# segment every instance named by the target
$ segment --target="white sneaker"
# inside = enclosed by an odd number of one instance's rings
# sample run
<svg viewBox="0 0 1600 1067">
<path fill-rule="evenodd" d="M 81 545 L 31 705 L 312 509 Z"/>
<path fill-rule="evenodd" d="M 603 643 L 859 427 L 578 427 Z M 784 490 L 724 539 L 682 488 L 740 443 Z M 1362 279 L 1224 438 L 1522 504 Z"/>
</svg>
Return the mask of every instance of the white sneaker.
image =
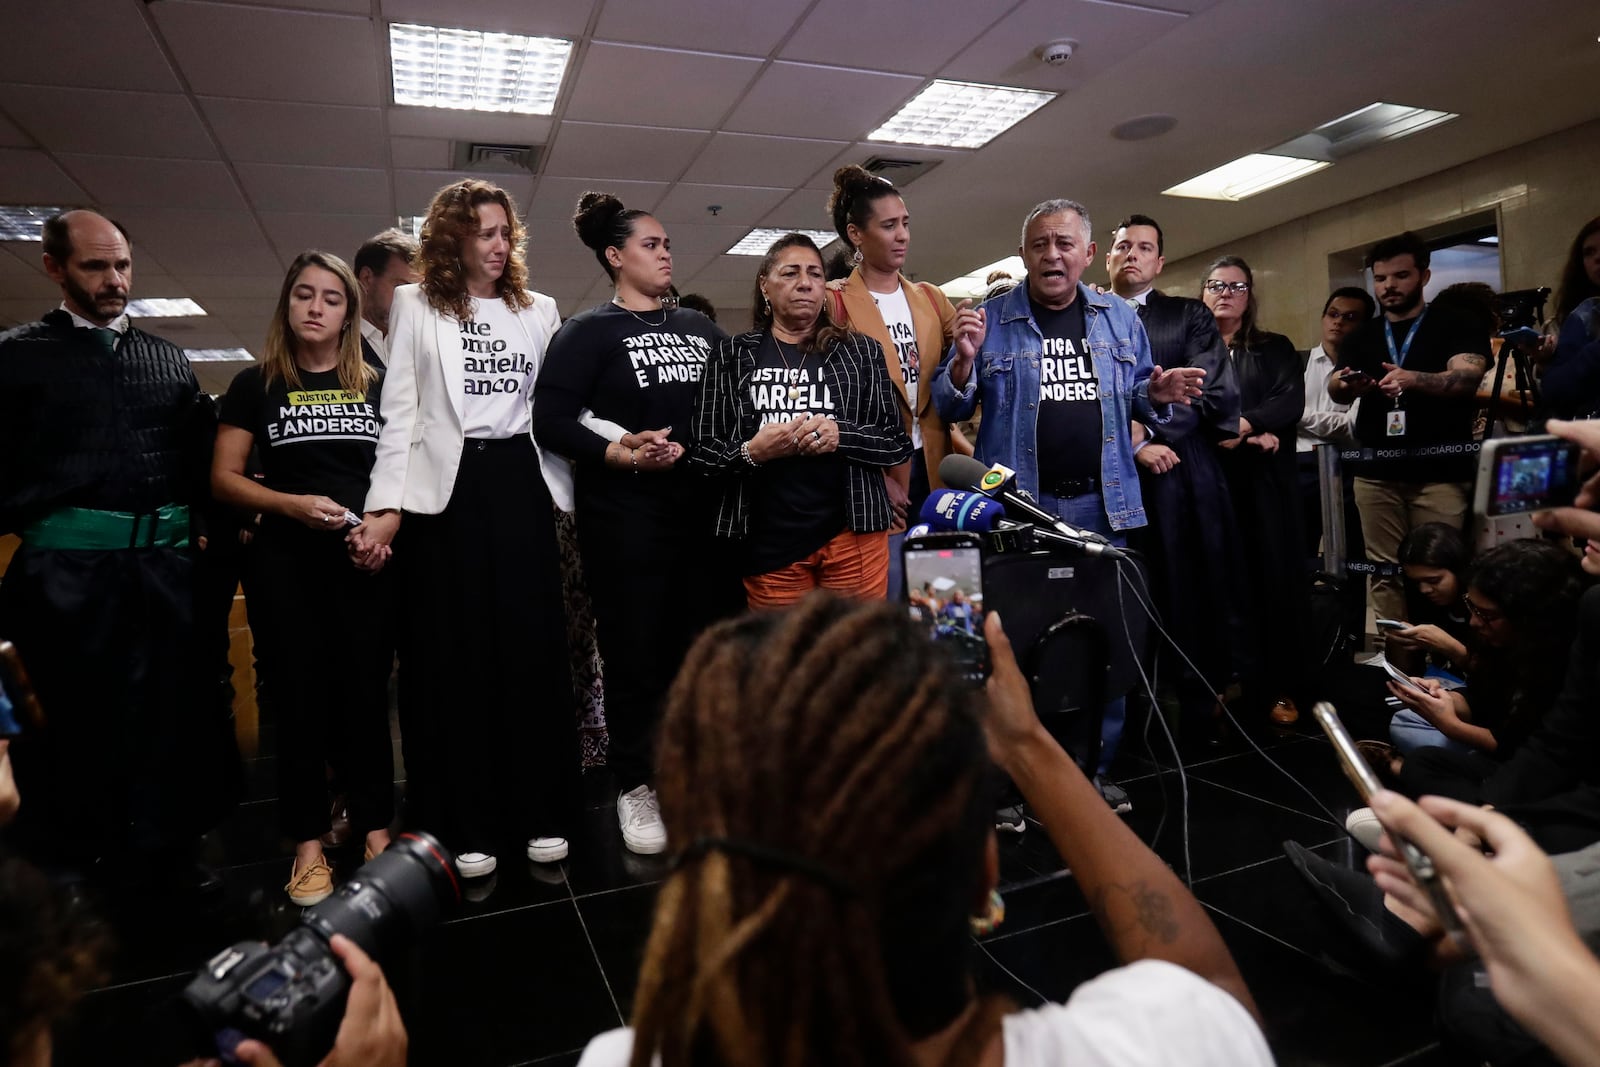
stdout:
<svg viewBox="0 0 1600 1067">
<path fill-rule="evenodd" d="M 456 858 L 456 867 L 463 878 L 474 878 L 486 876 L 494 872 L 497 866 L 496 856 L 480 852 L 459 853 Z"/>
<path fill-rule="evenodd" d="M 540 863 L 550 863 L 565 859 L 569 853 L 569 841 L 561 837 L 534 837 L 527 842 L 527 855 L 530 860 Z"/>
<path fill-rule="evenodd" d="M 1345 825 L 1348 832 L 1364 847 L 1369 851 L 1375 853 L 1379 852 L 1379 838 L 1385 830 L 1370 807 L 1354 809 L 1347 818 Z"/>
<path fill-rule="evenodd" d="M 647 785 L 643 785 L 619 795 L 617 803 L 618 817 L 624 843 L 629 851 L 643 855 L 654 855 L 664 851 L 667 843 L 666 831 L 660 815 L 656 793 Z"/>
</svg>

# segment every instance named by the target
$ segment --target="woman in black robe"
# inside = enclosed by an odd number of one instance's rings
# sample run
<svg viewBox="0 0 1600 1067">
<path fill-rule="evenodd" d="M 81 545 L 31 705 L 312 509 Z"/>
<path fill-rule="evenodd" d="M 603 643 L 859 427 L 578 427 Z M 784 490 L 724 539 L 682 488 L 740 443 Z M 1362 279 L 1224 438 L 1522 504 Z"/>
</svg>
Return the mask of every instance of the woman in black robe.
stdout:
<svg viewBox="0 0 1600 1067">
<path fill-rule="evenodd" d="M 1210 311 L 1198 301 L 1152 291 L 1138 312 L 1150 339 L 1153 361 L 1162 368 L 1197 367 L 1205 370 L 1204 393 L 1188 406 L 1175 406 L 1171 420 L 1155 428 L 1136 428 L 1136 458 L 1149 525 L 1136 532 L 1132 541 L 1146 556 L 1154 592 L 1167 628 L 1194 668 L 1175 655 L 1165 660 L 1164 675 L 1176 678 L 1182 728 L 1186 735 L 1217 741 L 1221 711 L 1217 695 L 1246 666 L 1240 657 L 1251 644 L 1244 628 L 1246 602 L 1237 577 L 1244 569 L 1231 499 L 1218 457 L 1217 442 L 1237 437 L 1240 406 L 1237 381 Z"/>
<path fill-rule="evenodd" d="M 1230 491 L 1245 564 L 1242 576 L 1248 587 L 1246 624 L 1255 653 L 1253 666 L 1244 676 L 1244 702 L 1251 715 L 1268 706 L 1273 724 L 1288 725 L 1298 720 L 1296 687 L 1303 673 L 1302 622 L 1310 606 L 1301 552 L 1302 534 L 1296 491 L 1295 431 L 1304 405 L 1304 387 L 1297 353 L 1288 338 L 1256 328 L 1257 304 L 1250 266 L 1237 256 L 1223 256 L 1208 269 L 1201 297 L 1215 316 L 1239 385 L 1240 405 L 1238 436 L 1221 443 L 1222 465 Z"/>
</svg>

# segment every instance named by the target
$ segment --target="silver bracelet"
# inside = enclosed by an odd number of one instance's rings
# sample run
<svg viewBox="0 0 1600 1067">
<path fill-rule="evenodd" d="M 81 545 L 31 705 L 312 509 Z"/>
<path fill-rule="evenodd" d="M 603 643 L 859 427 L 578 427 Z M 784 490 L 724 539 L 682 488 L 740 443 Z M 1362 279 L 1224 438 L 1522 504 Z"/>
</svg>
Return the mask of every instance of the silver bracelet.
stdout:
<svg viewBox="0 0 1600 1067">
<path fill-rule="evenodd" d="M 749 449 L 749 445 L 747 441 L 742 441 L 739 446 L 739 454 L 742 460 L 748 465 L 752 467 L 756 467 L 760 466 L 759 462 L 754 459 L 751 454 Z"/>
</svg>

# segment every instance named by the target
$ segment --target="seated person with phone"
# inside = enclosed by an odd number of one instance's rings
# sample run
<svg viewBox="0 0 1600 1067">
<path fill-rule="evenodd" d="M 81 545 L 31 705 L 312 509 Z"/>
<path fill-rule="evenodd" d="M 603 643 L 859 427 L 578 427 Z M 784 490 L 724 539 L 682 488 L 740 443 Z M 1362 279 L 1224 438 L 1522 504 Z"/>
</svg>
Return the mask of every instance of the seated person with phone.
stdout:
<svg viewBox="0 0 1600 1067">
<path fill-rule="evenodd" d="M 1383 618 L 1374 620 L 1382 635 L 1385 658 L 1409 674 L 1428 673 L 1419 661 L 1424 658 L 1431 667 L 1460 678 L 1472 665 L 1470 615 L 1463 603 L 1472 555 L 1459 527 L 1446 523 L 1432 522 L 1419 525 L 1404 538 L 1398 553 L 1404 584 L 1407 621 Z"/>
</svg>

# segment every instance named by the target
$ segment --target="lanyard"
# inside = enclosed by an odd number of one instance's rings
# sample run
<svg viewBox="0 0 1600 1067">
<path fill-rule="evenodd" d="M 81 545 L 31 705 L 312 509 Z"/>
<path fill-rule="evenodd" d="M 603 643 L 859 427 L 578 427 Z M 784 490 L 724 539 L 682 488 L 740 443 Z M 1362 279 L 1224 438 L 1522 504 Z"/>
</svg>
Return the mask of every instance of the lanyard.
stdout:
<svg viewBox="0 0 1600 1067">
<path fill-rule="evenodd" d="M 1391 363 L 1398 367 L 1403 367 L 1411 347 L 1417 336 L 1428 309 L 1426 307 L 1411 328 L 1404 342 L 1397 351 L 1391 322 L 1385 320 L 1383 325 L 1387 347 Z"/>
</svg>

